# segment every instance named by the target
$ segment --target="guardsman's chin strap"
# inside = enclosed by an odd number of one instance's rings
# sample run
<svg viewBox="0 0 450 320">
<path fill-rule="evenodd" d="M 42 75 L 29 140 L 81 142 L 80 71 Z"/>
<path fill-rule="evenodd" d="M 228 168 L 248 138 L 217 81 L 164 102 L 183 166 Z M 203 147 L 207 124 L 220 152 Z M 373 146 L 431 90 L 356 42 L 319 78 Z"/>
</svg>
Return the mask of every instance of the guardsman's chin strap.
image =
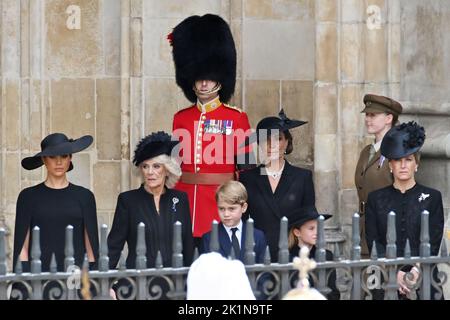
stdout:
<svg viewBox="0 0 450 320">
<path fill-rule="evenodd" d="M 216 86 L 211 89 L 212 90 L 206 91 L 201 91 L 196 88 L 194 84 L 193 89 L 196 95 L 201 95 L 208 94 L 206 95 L 212 94 L 218 92 L 221 88 L 221 84 L 217 82 Z"/>
</svg>

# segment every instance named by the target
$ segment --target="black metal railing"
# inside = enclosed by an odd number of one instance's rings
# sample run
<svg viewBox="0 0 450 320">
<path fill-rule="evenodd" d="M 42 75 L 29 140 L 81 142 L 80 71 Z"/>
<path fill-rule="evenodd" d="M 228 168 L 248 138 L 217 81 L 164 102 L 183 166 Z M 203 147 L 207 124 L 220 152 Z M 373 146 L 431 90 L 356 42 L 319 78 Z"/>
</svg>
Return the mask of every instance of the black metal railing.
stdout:
<svg viewBox="0 0 450 320">
<path fill-rule="evenodd" d="M 154 268 L 147 268 L 145 233 L 145 225 L 141 223 L 137 226 L 136 269 L 126 269 L 123 252 L 117 268 L 110 271 L 107 242 L 108 226 L 102 225 L 100 229 L 100 241 L 98 270 L 89 270 L 89 264 L 86 256 L 81 267 L 75 265 L 73 242 L 73 226 L 66 227 L 64 272 L 58 272 L 55 255 L 52 256 L 48 272 L 42 272 L 41 251 L 39 238 L 40 230 L 36 226 L 32 231 L 32 239 L 30 272 L 23 272 L 22 263 L 17 262 L 12 273 L 7 270 L 5 230 L 0 229 L 0 300 L 15 299 L 28 299 L 39 300 L 44 299 L 67 300 L 84 299 L 80 288 L 89 286 L 92 299 L 110 299 L 112 287 L 120 299 L 130 300 L 165 299 L 186 299 L 186 278 L 190 268 L 183 266 L 181 231 L 181 222 L 175 222 L 174 227 L 172 265 L 163 267 L 161 253 L 157 255 Z M 386 254 L 379 257 L 376 245 L 373 245 L 370 259 L 361 259 L 359 224 L 359 214 L 354 214 L 352 220 L 352 246 L 350 259 L 342 257 L 338 245 L 334 245 L 334 261 L 326 261 L 326 243 L 324 233 L 324 220 L 321 216 L 318 221 L 318 236 L 315 257 L 318 266 L 309 273 L 315 288 L 324 295 L 330 293 L 329 280 L 332 272 L 336 272 L 336 287 L 340 293 L 340 299 L 347 300 L 375 299 L 382 298 L 392 300 L 398 299 L 397 273 L 404 265 L 414 265 L 421 272 L 417 282 L 411 281 L 413 277 L 410 271 L 405 273 L 406 284 L 411 290 L 410 299 L 439 299 L 443 297 L 443 286 L 447 284 L 448 274 L 438 270 L 438 264 L 450 264 L 450 260 L 445 242 L 443 240 L 439 256 L 430 256 L 428 212 L 424 211 L 421 217 L 420 256 L 412 256 L 409 241 L 405 242 L 404 257 L 397 257 L 395 213 L 391 212 L 388 219 Z M 296 285 L 297 274 L 289 258 L 288 243 L 288 219 L 282 218 L 280 222 L 280 233 L 278 262 L 273 264 L 267 247 L 263 263 L 256 264 L 255 259 L 253 229 L 253 219 L 247 221 L 244 262 L 247 274 L 256 297 L 262 297 L 269 300 L 281 298 Z M 211 251 L 219 251 L 218 223 L 213 221 L 210 247 Z M 236 258 L 233 249 L 230 259 Z M 419 298 L 415 293 L 417 288 L 420 294 Z M 194 259 L 199 256 L 196 249 Z"/>
</svg>

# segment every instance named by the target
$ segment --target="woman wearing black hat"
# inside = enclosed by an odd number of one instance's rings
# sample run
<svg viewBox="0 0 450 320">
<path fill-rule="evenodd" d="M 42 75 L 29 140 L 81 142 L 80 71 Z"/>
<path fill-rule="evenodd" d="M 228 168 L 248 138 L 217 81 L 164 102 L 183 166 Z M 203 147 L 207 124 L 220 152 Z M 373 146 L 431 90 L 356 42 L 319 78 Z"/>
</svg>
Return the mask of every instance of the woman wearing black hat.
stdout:
<svg viewBox="0 0 450 320">
<path fill-rule="evenodd" d="M 302 125 L 308 122 L 287 118 L 282 109 L 277 117 L 265 117 L 258 123 L 255 134 L 251 135 L 247 143 L 257 142 L 260 148 L 260 160 L 262 164 L 256 168 L 241 173 L 239 179 L 247 189 L 248 195 L 248 213 L 254 219 L 255 227 L 261 230 L 265 233 L 268 243 L 272 262 L 278 262 L 278 245 L 281 219 L 284 215 L 290 220 L 295 219 L 299 208 L 310 205 L 315 205 L 315 194 L 311 171 L 293 166 L 285 159 L 285 155 L 290 154 L 293 150 L 292 136 L 288 130 Z"/>
<path fill-rule="evenodd" d="M 394 178 L 394 183 L 390 186 L 369 193 L 366 214 L 366 238 L 370 251 L 375 242 L 378 255 L 383 257 L 386 252 L 386 240 L 388 215 L 392 210 L 396 215 L 396 236 L 397 256 L 403 257 L 407 238 L 409 242 L 412 256 L 419 256 L 420 240 L 421 214 L 426 209 L 429 213 L 429 225 L 431 252 L 432 257 L 438 255 L 443 234 L 444 220 L 442 198 L 440 191 L 416 183 L 415 174 L 418 169 L 420 157 L 418 153 L 424 142 L 425 138 L 425 129 L 414 122 L 408 122 L 394 127 L 387 132 L 381 144 L 381 154 L 389 160 L 389 166 Z M 404 281 L 405 272 L 411 272 L 417 281 L 420 271 L 416 266 L 405 266 L 398 272 L 397 279 L 400 297 L 405 297 L 412 293 Z M 433 276 L 436 276 L 437 271 L 435 267 Z M 431 298 L 434 299 L 433 294 L 433 287 Z"/>
<path fill-rule="evenodd" d="M 137 227 L 140 222 L 145 223 L 145 232 L 147 267 L 154 267 L 158 251 L 161 253 L 163 266 L 170 267 L 172 258 L 173 227 L 175 222 L 179 221 L 182 225 L 182 238 L 184 265 L 188 266 L 192 263 L 193 251 L 193 242 L 189 206 L 186 193 L 172 189 L 181 175 L 180 165 L 170 156 L 173 148 L 179 141 L 171 141 L 171 136 L 161 131 L 149 135 L 142 139 L 138 144 L 135 151 L 133 162 L 139 169 L 144 181 L 138 189 L 121 193 L 118 197 L 112 228 L 108 236 L 108 243 L 110 262 L 110 267 L 115 268 L 118 263 L 125 241 L 128 245 L 128 255 L 126 261 L 127 268 L 135 268 L 137 237 Z"/>
<path fill-rule="evenodd" d="M 27 270 L 31 256 L 32 231 L 35 226 L 40 227 L 40 240 L 42 271 L 49 271 L 52 254 L 55 255 L 58 271 L 64 271 L 64 262 L 65 230 L 68 225 L 73 226 L 73 240 L 75 264 L 81 266 L 86 253 L 90 263 L 97 262 L 98 252 L 98 233 L 95 198 L 90 190 L 73 184 L 68 181 L 66 173 L 73 169 L 72 154 L 84 150 L 92 143 L 93 138 L 88 135 L 75 140 L 69 139 L 63 133 L 52 133 L 41 141 L 41 152 L 31 157 L 24 158 L 21 163 L 23 168 L 32 170 L 45 165 L 47 175 L 45 181 L 35 186 L 22 190 L 17 201 L 14 241 L 13 267 L 15 267 L 18 259 L 28 263 L 22 263 Z"/>
<path fill-rule="evenodd" d="M 290 256 L 290 261 L 293 261 L 294 257 L 298 257 L 300 252 L 301 247 L 306 246 L 309 250 L 309 258 L 315 259 L 317 235 L 317 228 L 318 224 L 317 220 L 320 216 L 315 207 L 316 206 L 308 206 L 299 209 L 299 213 L 295 219 L 289 222 L 288 244 Z M 327 294 L 327 299 L 332 300 L 340 300 L 340 293 L 336 286 L 336 271 L 334 270 L 329 273 L 327 285 L 331 291 Z M 326 261 L 333 261 L 333 255 L 330 250 L 326 250 Z M 331 217 L 331 215 L 323 214 L 325 220 Z M 315 285 L 310 277 L 310 287 Z"/>
</svg>

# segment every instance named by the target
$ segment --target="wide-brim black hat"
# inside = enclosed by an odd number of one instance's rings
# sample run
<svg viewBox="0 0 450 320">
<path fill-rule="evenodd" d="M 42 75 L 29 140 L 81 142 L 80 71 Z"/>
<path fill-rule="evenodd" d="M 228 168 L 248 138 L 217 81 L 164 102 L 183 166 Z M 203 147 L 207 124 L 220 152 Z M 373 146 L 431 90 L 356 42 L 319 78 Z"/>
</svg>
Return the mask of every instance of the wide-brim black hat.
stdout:
<svg viewBox="0 0 450 320">
<path fill-rule="evenodd" d="M 412 121 L 407 123 L 403 123 L 397 126 L 392 127 L 385 135 L 381 144 L 380 151 L 383 156 L 389 159 L 399 159 L 418 152 L 423 145 L 425 140 L 425 129 L 416 123 L 417 122 Z"/>
<path fill-rule="evenodd" d="M 304 125 L 309 122 L 300 120 L 290 119 L 286 116 L 282 108 L 279 113 L 279 117 L 272 116 L 264 118 L 258 122 L 256 129 L 246 140 L 244 145 L 248 145 L 255 142 L 259 143 L 260 140 L 264 140 L 273 133 L 278 132 L 276 133 L 288 131 L 290 129 Z"/>
<path fill-rule="evenodd" d="M 169 36 L 173 50 L 173 58 L 175 66 L 176 82 L 183 91 L 187 99 L 194 103 L 198 100 L 193 88 L 195 81 L 200 80 L 211 80 L 221 83 L 221 88 L 219 94 L 221 101 L 228 102 L 234 92 L 236 77 L 236 52 L 234 40 L 228 24 L 219 16 L 211 14 L 207 14 L 202 16 L 195 15 L 187 18 L 177 25 Z"/>
<path fill-rule="evenodd" d="M 68 155 L 79 152 L 85 149 L 91 145 L 93 141 L 93 137 L 89 135 L 86 135 L 77 139 L 69 139 L 65 134 L 61 133 L 53 133 L 44 138 L 41 143 L 41 152 L 40 152 L 33 156 L 24 158 L 21 162 L 22 167 L 28 170 L 32 170 L 38 168 L 43 165 L 42 157 L 47 156 L 53 156 Z M 73 170 L 73 165 L 71 161 L 68 171 Z"/>
<path fill-rule="evenodd" d="M 296 212 L 292 214 L 296 217 L 291 220 L 292 221 L 288 221 L 289 229 L 294 228 L 292 227 L 298 228 L 308 221 L 317 219 L 322 215 L 326 221 L 327 220 L 333 216 L 329 214 L 319 214 L 315 206 L 305 206 L 307 207 L 302 207 L 296 210 Z"/>
<path fill-rule="evenodd" d="M 143 138 L 138 144 L 135 150 L 133 162 L 138 167 L 140 163 L 146 160 L 151 159 L 162 154 L 170 156 L 173 148 L 179 143 L 179 141 L 173 140 L 170 135 L 163 131 L 159 131 L 150 134 Z"/>
</svg>

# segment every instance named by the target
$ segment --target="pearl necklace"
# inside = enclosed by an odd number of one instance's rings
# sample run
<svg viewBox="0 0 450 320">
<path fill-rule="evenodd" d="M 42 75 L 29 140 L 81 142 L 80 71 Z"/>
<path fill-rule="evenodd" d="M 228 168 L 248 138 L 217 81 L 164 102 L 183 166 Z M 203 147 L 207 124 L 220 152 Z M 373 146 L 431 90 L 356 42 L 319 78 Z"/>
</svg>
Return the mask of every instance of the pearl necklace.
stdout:
<svg viewBox="0 0 450 320">
<path fill-rule="evenodd" d="M 268 176 L 273 177 L 271 178 L 276 179 L 281 176 L 284 168 L 284 162 L 283 165 L 281 169 L 277 171 L 269 171 L 266 167 L 266 172 Z"/>
</svg>

